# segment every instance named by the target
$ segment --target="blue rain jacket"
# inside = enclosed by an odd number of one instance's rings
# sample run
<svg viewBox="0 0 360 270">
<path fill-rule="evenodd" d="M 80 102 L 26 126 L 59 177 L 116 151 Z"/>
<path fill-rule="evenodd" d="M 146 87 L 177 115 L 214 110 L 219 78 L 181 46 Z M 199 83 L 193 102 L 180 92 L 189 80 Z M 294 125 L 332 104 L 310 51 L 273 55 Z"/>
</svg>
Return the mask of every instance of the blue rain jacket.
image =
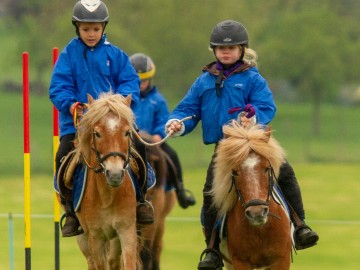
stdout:
<svg viewBox="0 0 360 270">
<path fill-rule="evenodd" d="M 239 113 L 229 113 L 229 109 L 237 107 L 243 108 L 248 104 L 252 104 L 255 109 L 257 122 L 259 124 L 267 125 L 275 116 L 276 108 L 271 90 L 269 88 L 266 81 L 259 73 L 257 68 L 244 64 L 222 81 L 219 97 L 216 92 L 215 83 L 219 71 L 215 69 L 215 64 L 213 63 L 205 67 L 202 74 L 196 79 L 185 96 L 170 115 L 169 119 L 181 119 L 188 116 L 196 116 L 192 119 L 184 122 L 185 128 L 184 135 L 192 131 L 201 119 L 202 123 L 203 141 L 206 144 L 216 143 L 223 138 L 222 127 L 232 119 L 236 119 Z"/>
<path fill-rule="evenodd" d="M 132 108 L 134 109 L 139 101 L 140 84 L 140 80 L 130 61 L 128 56 L 119 48 L 106 41 L 106 35 L 104 35 L 98 45 L 94 47 L 88 47 L 78 38 L 72 39 L 59 56 L 54 68 L 49 89 L 49 95 L 50 99 L 59 112 L 59 116 L 60 136 L 76 132 L 71 115 L 69 111 L 71 105 L 75 102 L 88 103 L 87 94 L 90 94 L 94 99 L 98 98 L 101 93 L 110 91 L 125 96 L 132 94 Z"/>
<path fill-rule="evenodd" d="M 150 91 L 143 96 L 141 95 L 139 104 L 134 111 L 136 118 L 136 122 L 138 126 L 139 130 L 145 131 L 151 135 L 160 135 L 164 138 L 166 136 L 164 128 L 169 116 L 169 110 L 165 99 L 158 90 L 155 85 Z"/>
</svg>

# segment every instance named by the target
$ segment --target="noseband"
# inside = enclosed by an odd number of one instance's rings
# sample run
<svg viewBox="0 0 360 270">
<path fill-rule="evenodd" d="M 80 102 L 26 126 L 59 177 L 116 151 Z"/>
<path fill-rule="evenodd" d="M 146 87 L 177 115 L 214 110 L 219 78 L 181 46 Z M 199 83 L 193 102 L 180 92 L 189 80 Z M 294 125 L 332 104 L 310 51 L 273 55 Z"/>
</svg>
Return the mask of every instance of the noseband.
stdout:
<svg viewBox="0 0 360 270">
<path fill-rule="evenodd" d="M 237 186 L 235 181 L 235 177 L 238 176 L 235 171 L 232 171 L 231 175 L 232 183 L 231 187 L 229 191 L 230 192 L 233 186 L 235 189 L 236 194 L 240 201 L 242 205 L 245 209 L 251 206 L 258 206 L 260 205 L 269 206 L 270 202 L 271 194 L 273 190 L 274 182 L 274 171 L 269 161 L 270 168 L 269 166 L 268 171 L 268 175 L 269 187 L 266 201 L 259 199 L 253 199 L 247 202 L 245 202 L 244 198 L 241 193 Z"/>
<path fill-rule="evenodd" d="M 94 151 L 98 165 L 94 167 L 89 164 L 85 158 L 82 154 L 84 160 L 88 167 L 94 171 L 96 173 L 104 173 L 106 169 L 105 165 L 104 163 L 107 158 L 111 157 L 115 157 L 117 156 L 121 158 L 125 161 L 124 168 L 121 170 L 125 171 L 128 169 L 130 162 L 130 151 L 132 139 L 130 130 L 126 135 L 127 137 L 128 135 L 128 153 L 126 156 L 124 153 L 120 152 L 110 152 L 106 154 L 101 157 L 101 155 L 97 148 L 95 139 L 96 133 L 95 131 L 92 132 L 93 140 L 93 147 L 90 149 Z"/>
</svg>

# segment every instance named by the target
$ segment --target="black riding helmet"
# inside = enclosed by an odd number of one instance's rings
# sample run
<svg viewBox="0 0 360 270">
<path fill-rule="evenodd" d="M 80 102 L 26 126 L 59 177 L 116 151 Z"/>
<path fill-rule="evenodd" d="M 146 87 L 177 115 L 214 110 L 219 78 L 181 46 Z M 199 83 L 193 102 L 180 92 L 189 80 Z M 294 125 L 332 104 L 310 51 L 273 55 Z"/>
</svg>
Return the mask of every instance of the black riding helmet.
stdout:
<svg viewBox="0 0 360 270">
<path fill-rule="evenodd" d="M 214 49 L 217 46 L 223 46 L 242 45 L 242 54 L 240 59 L 242 59 L 244 55 L 244 47 L 248 47 L 249 40 L 248 39 L 248 34 L 246 28 L 240 23 L 236 21 L 232 20 L 226 20 L 217 24 L 213 29 L 211 33 L 210 40 L 210 48 Z"/>
<path fill-rule="evenodd" d="M 98 0 L 82 0 L 77 2 L 74 6 L 72 16 L 72 22 L 75 27 L 76 27 L 76 32 L 79 36 L 77 22 L 98 22 L 107 24 L 109 19 L 109 14 L 108 10 L 106 6 L 102 1 Z"/>
</svg>

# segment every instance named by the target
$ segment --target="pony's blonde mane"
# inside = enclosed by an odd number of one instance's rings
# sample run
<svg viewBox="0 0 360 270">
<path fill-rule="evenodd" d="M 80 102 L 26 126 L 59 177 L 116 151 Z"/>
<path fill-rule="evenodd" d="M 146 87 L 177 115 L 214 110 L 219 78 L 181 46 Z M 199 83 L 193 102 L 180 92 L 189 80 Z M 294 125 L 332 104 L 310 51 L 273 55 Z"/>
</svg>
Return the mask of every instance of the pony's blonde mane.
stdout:
<svg viewBox="0 0 360 270">
<path fill-rule="evenodd" d="M 211 191 L 214 199 L 214 203 L 219 210 L 219 214 L 223 214 L 229 211 L 234 205 L 237 199 L 234 189 L 229 193 L 231 186 L 231 173 L 234 168 L 238 168 L 243 161 L 247 158 L 249 154 L 253 151 L 267 159 L 268 159 L 274 170 L 276 177 L 278 176 L 280 167 L 284 160 L 285 153 L 283 149 L 275 139 L 271 137 L 271 130 L 264 130 L 262 126 L 256 125 L 247 129 L 243 127 L 234 121 L 234 122 L 223 127 L 224 139 L 220 141 L 217 150 L 217 155 L 215 160 L 213 189 Z"/>
<path fill-rule="evenodd" d="M 109 92 L 101 94 L 97 100 L 90 102 L 88 109 L 82 118 L 78 127 L 78 143 L 76 149 L 76 151 L 88 153 L 90 146 L 94 125 L 104 118 L 107 114 L 112 113 L 118 116 L 119 120 L 124 119 L 128 125 L 132 125 L 134 119 L 134 115 L 127 101 L 123 96 Z"/>
</svg>

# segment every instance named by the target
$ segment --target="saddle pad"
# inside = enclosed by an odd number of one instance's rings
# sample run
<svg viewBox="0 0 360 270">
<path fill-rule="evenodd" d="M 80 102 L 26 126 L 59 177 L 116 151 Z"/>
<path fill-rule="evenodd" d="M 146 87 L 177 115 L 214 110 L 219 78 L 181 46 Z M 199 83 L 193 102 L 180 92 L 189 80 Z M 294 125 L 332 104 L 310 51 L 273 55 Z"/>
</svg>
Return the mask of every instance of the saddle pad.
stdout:
<svg viewBox="0 0 360 270">
<path fill-rule="evenodd" d="M 80 207 L 84 192 L 86 182 L 87 168 L 86 166 L 78 166 L 75 171 L 73 178 L 73 190 L 72 188 L 73 205 L 76 212 Z M 155 174 L 150 164 L 148 162 L 147 167 L 147 190 L 151 189 L 156 183 L 156 179 Z M 137 200 L 140 195 L 140 191 L 139 187 L 138 182 L 133 171 L 128 169 L 128 173 L 132 181 L 135 192 L 136 190 L 136 194 Z M 57 193 L 59 193 L 58 183 L 54 175 L 54 188 Z"/>
</svg>

